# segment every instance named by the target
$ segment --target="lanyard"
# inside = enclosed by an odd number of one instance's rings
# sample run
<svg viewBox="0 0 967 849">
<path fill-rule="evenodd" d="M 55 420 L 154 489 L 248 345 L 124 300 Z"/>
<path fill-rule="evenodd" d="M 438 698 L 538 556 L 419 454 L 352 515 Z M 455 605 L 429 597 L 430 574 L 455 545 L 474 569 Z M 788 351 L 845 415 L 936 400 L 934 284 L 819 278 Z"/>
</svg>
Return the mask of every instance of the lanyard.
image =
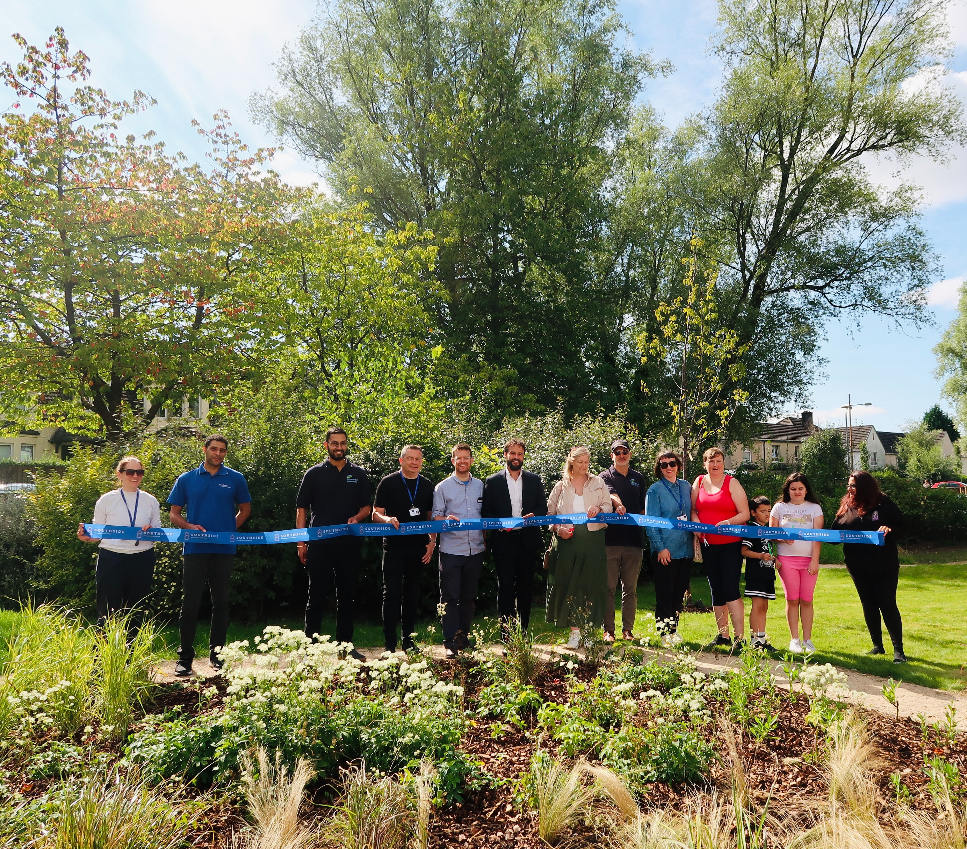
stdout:
<svg viewBox="0 0 967 849">
<path fill-rule="evenodd" d="M 676 479 L 676 487 L 674 492 L 672 488 L 664 478 L 662 478 L 662 482 L 670 494 L 674 493 L 678 503 L 679 511 L 679 515 L 684 515 L 684 504 L 681 491 L 680 483 Z"/>
<path fill-rule="evenodd" d="M 140 494 L 140 488 L 137 491 L 134 508 L 134 514 L 132 515 L 131 511 L 128 507 L 123 489 L 120 489 L 119 491 L 130 521 L 130 527 L 135 527 Z M 139 546 L 140 540 L 135 542 L 135 546 Z"/>
<path fill-rule="evenodd" d="M 399 472 L 404 483 L 405 488 L 411 501 L 411 506 L 415 506 L 415 499 L 418 492 L 419 484 L 419 473 L 416 479 L 416 485 L 411 493 L 411 491 L 409 487 L 408 480 L 403 474 L 402 470 Z"/>
</svg>

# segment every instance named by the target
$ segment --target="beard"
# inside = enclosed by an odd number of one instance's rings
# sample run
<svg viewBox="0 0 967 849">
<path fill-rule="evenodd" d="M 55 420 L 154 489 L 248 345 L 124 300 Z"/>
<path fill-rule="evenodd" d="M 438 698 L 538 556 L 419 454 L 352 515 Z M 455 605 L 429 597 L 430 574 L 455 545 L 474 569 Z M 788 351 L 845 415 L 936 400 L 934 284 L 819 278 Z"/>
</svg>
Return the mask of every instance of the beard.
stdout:
<svg viewBox="0 0 967 849">
<path fill-rule="evenodd" d="M 512 471 L 518 471 L 522 468 L 523 460 L 514 458 L 507 460 L 507 468 Z"/>
<path fill-rule="evenodd" d="M 346 449 L 339 448 L 335 449 L 327 449 L 328 457 L 332 460 L 341 460 L 345 458 L 347 452 Z"/>
</svg>

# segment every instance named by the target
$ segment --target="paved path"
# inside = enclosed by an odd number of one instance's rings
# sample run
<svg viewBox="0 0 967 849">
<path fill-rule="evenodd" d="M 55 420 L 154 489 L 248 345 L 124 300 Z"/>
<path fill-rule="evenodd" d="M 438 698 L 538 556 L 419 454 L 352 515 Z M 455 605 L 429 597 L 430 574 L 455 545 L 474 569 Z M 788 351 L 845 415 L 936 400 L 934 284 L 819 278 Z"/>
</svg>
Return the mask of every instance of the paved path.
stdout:
<svg viewBox="0 0 967 849">
<path fill-rule="evenodd" d="M 922 713 L 933 724 L 943 722 L 948 704 L 953 703 L 957 712 L 957 725 L 960 730 L 967 731 L 967 694 L 938 690 L 904 682 L 897 684 L 896 692 L 901 717 L 916 717 Z M 847 669 L 841 669 L 847 676 L 847 684 L 852 694 L 850 700 L 854 703 L 886 715 L 895 716 L 895 708 L 883 698 L 882 687 L 886 679 Z M 740 663 L 737 657 L 711 652 L 698 652 L 694 654 L 700 670 L 708 673 L 738 667 Z M 183 680 L 174 675 L 174 660 L 160 664 L 155 670 L 156 679 L 160 684 Z M 217 674 L 206 658 L 195 661 L 193 675 L 206 679 Z M 780 687 L 788 688 L 781 663 L 769 660 L 770 670 Z M 557 645 L 536 645 L 536 649 L 548 655 L 563 656 L 571 654 L 565 647 Z M 378 658 L 382 650 L 378 648 L 362 648 L 361 652 L 369 659 Z M 647 650 L 654 657 L 671 659 L 675 654 L 664 650 Z M 443 647 L 433 646 L 428 648 L 434 659 L 443 659 Z"/>
</svg>

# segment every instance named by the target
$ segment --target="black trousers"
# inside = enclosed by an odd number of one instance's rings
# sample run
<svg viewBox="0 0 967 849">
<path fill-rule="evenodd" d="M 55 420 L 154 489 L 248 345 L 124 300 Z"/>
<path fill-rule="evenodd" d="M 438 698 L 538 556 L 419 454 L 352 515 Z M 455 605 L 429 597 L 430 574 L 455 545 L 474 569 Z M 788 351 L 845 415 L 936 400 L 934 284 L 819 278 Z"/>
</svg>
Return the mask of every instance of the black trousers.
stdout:
<svg viewBox="0 0 967 849">
<path fill-rule="evenodd" d="M 475 608 L 475 598 L 484 558 L 484 552 L 471 555 L 457 555 L 440 552 L 439 559 L 440 602 L 444 607 L 442 619 L 443 644 L 447 649 L 458 649 L 463 647 L 471 630 Z"/>
<path fill-rule="evenodd" d="M 899 571 L 899 566 L 885 566 L 875 571 L 846 566 L 853 581 L 860 599 L 867 627 L 874 645 L 882 648 L 883 642 L 881 619 L 886 626 L 895 650 L 902 650 L 903 645 L 902 632 L 902 622 L 896 599 Z"/>
<path fill-rule="evenodd" d="M 416 646 L 411 636 L 416 630 L 416 616 L 418 604 L 420 582 L 423 566 L 422 559 L 427 549 L 422 546 L 417 549 L 404 549 L 384 550 L 382 563 L 383 573 L 383 598 L 382 611 L 385 645 L 387 651 L 394 652 L 397 647 L 398 627 L 402 627 L 402 646 L 405 651 Z"/>
<path fill-rule="evenodd" d="M 142 602 L 150 592 L 156 558 L 153 547 L 129 554 L 111 551 L 103 548 L 99 549 L 96 567 L 97 627 L 103 627 L 108 617 L 116 612 L 130 612 L 128 631 L 128 641 L 133 640 L 143 620 Z"/>
<path fill-rule="evenodd" d="M 336 642 L 353 643 L 355 598 L 361 559 L 361 548 L 357 539 L 335 538 L 337 539 L 314 542 L 308 545 L 306 564 L 309 579 L 308 596 L 305 617 L 305 633 L 311 637 L 320 633 L 323 609 L 334 588 L 335 593 L 336 611 Z"/>
<path fill-rule="evenodd" d="M 510 545 L 493 552 L 498 585 L 497 604 L 499 618 L 504 622 L 516 616 L 519 618 L 522 629 L 527 631 L 531 610 L 534 578 L 540 551 L 519 545 Z M 492 533 L 505 533 L 502 531 L 492 531 Z"/>
<path fill-rule="evenodd" d="M 212 613 L 209 645 L 211 652 L 224 646 L 229 622 L 229 586 L 234 563 L 234 553 L 201 553 L 183 556 L 183 595 L 179 627 L 180 638 L 179 661 L 190 665 L 194 657 L 194 644 L 199 609 L 206 584 L 210 590 Z"/>
<path fill-rule="evenodd" d="M 653 553 L 651 558 L 656 600 L 655 615 L 657 631 L 662 634 L 676 632 L 680 614 L 684 605 L 684 595 L 689 588 L 693 562 L 691 558 L 673 559 L 666 565 L 659 563 L 657 553 Z"/>
<path fill-rule="evenodd" d="M 741 598 L 740 587 L 742 561 L 741 540 L 727 543 L 703 545 L 702 549 L 703 561 L 710 588 L 713 606 L 721 606 Z"/>
</svg>

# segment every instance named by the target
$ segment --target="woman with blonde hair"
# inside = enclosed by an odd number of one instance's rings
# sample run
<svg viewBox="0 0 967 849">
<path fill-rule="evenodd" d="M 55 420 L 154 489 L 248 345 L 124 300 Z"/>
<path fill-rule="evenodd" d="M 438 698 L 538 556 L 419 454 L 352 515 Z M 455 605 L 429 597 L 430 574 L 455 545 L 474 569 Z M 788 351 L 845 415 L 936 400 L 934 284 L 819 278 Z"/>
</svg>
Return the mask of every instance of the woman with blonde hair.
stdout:
<svg viewBox="0 0 967 849">
<path fill-rule="evenodd" d="M 739 589 L 742 563 L 741 538 L 737 536 L 695 533 L 702 544 L 702 556 L 711 592 L 712 604 L 718 631 L 710 646 L 742 647 L 744 632 L 744 606 Z M 711 525 L 745 525 L 750 518 L 749 500 L 741 484 L 733 477 L 725 473 L 725 456 L 719 448 L 713 447 L 704 452 L 703 457 L 706 473 L 697 477 L 692 486 L 692 520 Z M 729 622 L 730 616 L 735 635 L 735 644 L 729 637 Z"/>
<path fill-rule="evenodd" d="M 546 615 L 548 622 L 559 626 L 570 625 L 571 633 L 568 648 L 579 648 L 581 626 L 602 621 L 607 590 L 607 561 L 603 523 L 589 522 L 577 525 L 567 524 L 552 525 L 554 554 L 550 559 Z M 585 513 L 589 519 L 612 509 L 612 498 L 605 482 L 599 477 L 590 473 L 590 450 L 583 445 L 571 449 L 563 468 L 563 479 L 554 486 L 548 500 L 548 514 L 563 514 Z"/>
<path fill-rule="evenodd" d="M 128 632 L 129 641 L 134 640 L 142 618 L 141 604 L 150 591 L 155 563 L 154 543 L 146 540 L 97 539 L 87 535 L 82 522 L 78 528 L 77 537 L 84 542 L 97 542 L 99 546 L 96 568 L 96 590 L 98 625 L 102 627 L 109 616 L 116 612 L 131 611 Z M 136 527 L 144 531 L 161 526 L 159 501 L 152 495 L 140 489 L 145 473 L 144 466 L 136 456 L 126 456 L 119 461 L 114 471 L 119 487 L 99 497 L 95 505 L 93 524 Z"/>
</svg>

